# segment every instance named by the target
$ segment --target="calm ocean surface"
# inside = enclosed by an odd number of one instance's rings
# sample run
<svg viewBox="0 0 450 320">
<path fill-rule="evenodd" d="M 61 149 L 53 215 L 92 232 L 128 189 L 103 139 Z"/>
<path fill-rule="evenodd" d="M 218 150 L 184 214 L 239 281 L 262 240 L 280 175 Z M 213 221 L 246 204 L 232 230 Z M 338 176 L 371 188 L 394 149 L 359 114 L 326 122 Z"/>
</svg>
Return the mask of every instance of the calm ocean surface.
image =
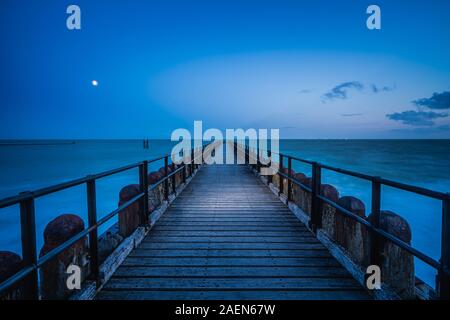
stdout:
<svg viewBox="0 0 450 320">
<path fill-rule="evenodd" d="M 159 156 L 170 151 L 174 143 L 166 140 L 150 140 L 150 149 L 143 149 L 141 140 L 101 141 L 77 141 L 73 144 L 69 141 L 18 141 L 13 145 L 5 145 L 14 141 L 0 141 L 0 198 L 11 196 L 23 191 L 32 190 L 147 159 Z M 334 166 L 382 177 L 439 191 L 450 192 L 450 140 L 284 140 L 280 143 L 282 152 Z M 413 246 L 439 260 L 441 227 L 441 202 L 387 187 L 382 188 L 382 209 L 394 211 L 408 220 L 412 229 Z M 37 199 L 36 204 L 37 241 L 39 249 L 43 242 L 42 235 L 46 224 L 61 213 L 76 213 L 86 220 L 86 203 L 85 186 L 83 185 Z M 133 169 L 126 172 L 102 179 L 97 184 L 97 201 L 99 218 L 117 208 L 118 194 L 122 187 L 131 183 L 138 183 L 138 169 Z M 10 208 L 0 209 L 0 250 L 9 250 L 20 253 L 20 221 L 18 205 Z M 336 186 L 341 195 L 352 195 L 358 197 L 366 204 L 367 215 L 370 207 L 370 183 L 359 179 L 324 171 L 322 181 Z M 416 275 L 434 286 L 435 271 L 416 260 Z M 293 169 L 310 175 L 310 167 L 293 161 Z M 156 170 L 164 164 L 160 161 L 150 166 L 149 170 Z"/>
</svg>

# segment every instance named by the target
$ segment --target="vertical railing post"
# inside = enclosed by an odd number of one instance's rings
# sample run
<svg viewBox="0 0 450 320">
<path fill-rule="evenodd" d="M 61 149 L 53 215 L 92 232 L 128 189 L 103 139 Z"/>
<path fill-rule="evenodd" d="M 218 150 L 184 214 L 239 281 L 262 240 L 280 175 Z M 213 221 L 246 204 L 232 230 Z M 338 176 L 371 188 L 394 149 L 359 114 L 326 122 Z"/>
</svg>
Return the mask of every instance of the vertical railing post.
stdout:
<svg viewBox="0 0 450 320">
<path fill-rule="evenodd" d="M 173 166 L 172 164 L 173 169 L 172 176 L 171 175 L 172 185 L 172 192 L 175 196 L 176 192 L 176 174 L 173 174 L 176 170 L 177 169 L 175 164 L 172 162 Z"/>
<path fill-rule="evenodd" d="M 447 197 L 443 200 L 442 205 L 442 223 L 441 246 L 441 255 L 440 262 L 442 267 L 438 274 L 439 284 L 439 295 L 440 299 L 446 300 L 450 299 L 450 276 L 443 270 L 450 271 L 450 194 L 447 194 Z"/>
<path fill-rule="evenodd" d="M 283 193 L 284 189 L 284 179 L 281 175 L 277 175 L 279 176 L 279 195 Z M 279 172 L 283 173 L 283 162 L 284 158 L 282 154 L 280 154 L 279 157 Z"/>
<path fill-rule="evenodd" d="M 234 155 L 234 163 L 236 164 L 238 163 L 237 159 L 238 161 L 238 150 L 237 139 L 233 139 L 233 143 Z"/>
<path fill-rule="evenodd" d="M 292 187 L 291 180 L 289 179 L 287 181 L 287 202 L 291 201 L 292 200 L 291 193 Z M 289 178 L 293 178 L 292 177 L 291 173 L 292 169 L 292 158 L 288 156 L 288 174 Z"/>
<path fill-rule="evenodd" d="M 245 158 L 245 164 L 248 165 L 249 165 L 250 161 L 249 160 L 249 145 L 248 147 L 247 142 L 248 141 L 244 140 L 244 144 Z"/>
<path fill-rule="evenodd" d="M 256 169 L 257 173 L 260 173 L 260 159 L 259 155 L 260 151 L 259 146 L 259 141 L 257 138 L 256 145 L 257 143 L 256 154 Z"/>
<path fill-rule="evenodd" d="M 321 167 L 319 163 L 315 162 L 312 165 L 312 179 L 311 186 L 312 190 L 311 199 L 311 228 L 315 234 L 320 227 L 321 229 L 322 221 L 321 206 L 321 202 L 319 198 L 321 185 Z"/>
<path fill-rule="evenodd" d="M 20 194 L 22 194 L 30 194 L 30 197 L 20 202 L 21 233 L 22 257 L 25 266 L 37 266 L 36 240 L 35 217 L 35 210 L 34 199 L 29 191 Z M 36 268 L 26 279 L 25 290 L 24 295 L 26 299 L 35 300 L 39 300 L 38 271 Z"/>
<path fill-rule="evenodd" d="M 375 177 L 372 179 L 371 204 L 371 211 L 372 219 L 371 223 L 375 228 L 379 228 L 380 226 L 381 199 L 381 177 Z M 380 255 L 381 252 L 379 236 L 374 232 L 370 232 L 370 265 L 376 265 L 380 267 L 381 262 Z"/>
<path fill-rule="evenodd" d="M 185 162 L 185 157 L 184 148 L 182 151 L 182 159 L 183 161 L 181 162 L 182 170 L 182 183 L 185 184 L 186 180 L 186 172 L 187 166 Z"/>
<path fill-rule="evenodd" d="M 194 153 L 194 149 L 191 149 L 191 157 L 190 172 L 190 176 L 193 176 L 194 168 L 194 159 L 195 155 Z"/>
<path fill-rule="evenodd" d="M 99 272 L 98 249 L 98 231 L 97 227 L 92 229 L 89 234 L 89 249 L 90 273 L 91 271 L 90 278 L 96 281 L 98 287 L 100 284 Z M 96 193 L 95 179 L 88 176 L 89 179 L 86 184 L 87 196 L 88 222 L 89 228 L 94 227 L 97 223 Z"/>
<path fill-rule="evenodd" d="M 141 225 L 146 225 L 148 222 L 149 204 L 148 177 L 148 161 L 146 160 L 139 165 L 140 188 L 144 195 L 142 199 L 142 207 L 140 221 Z"/>
<path fill-rule="evenodd" d="M 273 162 L 271 150 L 269 149 L 267 152 L 268 157 L 270 160 L 269 168 L 271 165 L 272 167 Z M 269 175 L 268 178 L 268 182 L 269 184 L 272 183 L 273 179 L 273 175 Z"/>
<path fill-rule="evenodd" d="M 164 184 L 164 192 L 165 200 L 168 200 L 169 196 L 169 182 L 167 176 L 168 178 L 168 156 L 167 154 L 164 158 L 165 177 Z"/>
</svg>

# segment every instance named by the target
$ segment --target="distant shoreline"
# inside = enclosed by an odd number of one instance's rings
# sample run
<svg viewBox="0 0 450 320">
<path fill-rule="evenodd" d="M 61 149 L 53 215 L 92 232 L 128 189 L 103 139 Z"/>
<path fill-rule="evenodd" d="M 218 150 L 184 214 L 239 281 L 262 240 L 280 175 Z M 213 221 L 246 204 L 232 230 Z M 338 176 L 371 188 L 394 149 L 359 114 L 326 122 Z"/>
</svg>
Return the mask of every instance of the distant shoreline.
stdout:
<svg viewBox="0 0 450 320">
<path fill-rule="evenodd" d="M 46 142 L 38 143 L 40 142 L 32 143 L 0 143 L 0 147 L 3 146 L 25 146 L 44 145 L 72 145 L 76 143 L 75 141 L 70 141 L 72 142 L 52 142 L 44 143 Z"/>
</svg>

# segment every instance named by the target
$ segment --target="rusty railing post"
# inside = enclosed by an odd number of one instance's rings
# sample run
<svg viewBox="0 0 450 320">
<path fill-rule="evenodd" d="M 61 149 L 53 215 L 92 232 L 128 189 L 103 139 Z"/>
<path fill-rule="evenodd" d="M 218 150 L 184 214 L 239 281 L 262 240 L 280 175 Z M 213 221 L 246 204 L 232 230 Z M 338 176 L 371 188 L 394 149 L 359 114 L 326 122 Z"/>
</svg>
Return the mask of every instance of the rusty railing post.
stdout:
<svg viewBox="0 0 450 320">
<path fill-rule="evenodd" d="M 440 257 L 441 269 L 438 273 L 439 285 L 439 295 L 440 299 L 446 300 L 450 299 L 450 277 L 447 272 L 450 272 L 450 194 L 447 194 L 447 196 L 442 202 L 442 223 L 441 246 L 441 259 Z"/>
<path fill-rule="evenodd" d="M 371 211 L 372 217 L 372 224 L 375 228 L 379 228 L 380 224 L 381 200 L 381 182 L 380 184 L 381 178 L 379 177 L 374 177 L 372 180 Z M 381 248 L 380 247 L 380 240 L 377 234 L 373 232 L 370 232 L 370 265 L 376 265 L 381 267 L 380 252 Z"/>
<path fill-rule="evenodd" d="M 34 198 L 30 192 L 24 192 L 23 194 L 30 194 L 30 197 L 24 200 L 20 201 L 21 234 L 22 254 L 24 265 L 29 266 L 37 266 L 36 240 L 35 217 L 35 211 Z M 39 300 L 38 274 L 38 270 L 34 269 L 26 279 L 25 289 L 25 293 L 24 295 L 26 299 L 35 300 Z"/>
<path fill-rule="evenodd" d="M 291 201 L 292 200 L 291 193 L 292 187 L 291 180 L 289 179 L 287 181 L 287 202 Z M 288 174 L 289 178 L 293 178 L 292 177 L 291 173 L 292 169 L 292 158 L 288 156 Z"/>
<path fill-rule="evenodd" d="M 165 200 L 168 200 L 169 196 L 169 182 L 167 176 L 168 178 L 168 156 L 167 154 L 164 158 L 164 162 L 165 174 L 164 179 L 165 177 L 164 184 L 164 194 Z"/>
<path fill-rule="evenodd" d="M 256 154 L 256 169 L 257 173 L 260 173 L 260 159 L 259 154 L 260 150 L 259 145 L 259 140 L 257 139 L 256 145 L 257 143 Z"/>
<path fill-rule="evenodd" d="M 267 153 L 268 157 L 270 160 L 268 167 L 270 167 L 272 164 L 272 155 L 271 150 L 267 150 Z M 268 178 L 268 184 L 272 183 L 273 181 L 273 175 L 269 175 Z"/>
<path fill-rule="evenodd" d="M 90 272 L 91 270 L 90 278 L 96 281 L 97 287 L 100 285 L 99 269 L 98 252 L 98 230 L 99 229 L 95 228 L 89 232 L 89 254 Z M 87 198 L 88 220 L 88 224 L 89 228 L 94 227 L 97 222 L 96 194 L 96 190 L 95 179 L 89 176 L 90 179 L 86 182 Z"/>
<path fill-rule="evenodd" d="M 321 179 L 321 167 L 319 163 L 313 161 L 312 168 L 312 180 L 311 185 L 312 189 L 311 198 L 311 227 L 314 233 L 316 233 L 317 229 L 321 228 L 322 223 L 321 206 L 321 202 L 318 196 L 320 195 Z"/>
<path fill-rule="evenodd" d="M 191 155 L 190 170 L 190 174 L 191 178 L 193 176 L 194 166 L 194 149 L 191 149 Z"/>
<path fill-rule="evenodd" d="M 148 203 L 149 199 L 148 182 L 148 162 L 146 159 L 139 167 L 139 174 L 140 188 L 144 195 L 141 203 L 142 203 L 141 217 L 140 220 L 141 225 L 146 225 L 148 222 L 149 205 Z"/>
<path fill-rule="evenodd" d="M 172 161 L 173 170 L 171 178 L 172 182 L 172 191 L 175 196 L 176 194 L 176 174 L 173 173 L 176 171 L 176 166 Z"/>
<path fill-rule="evenodd" d="M 279 173 L 279 195 L 283 194 L 284 188 L 284 178 Z M 282 154 L 280 154 L 279 157 L 279 172 L 283 173 L 283 164 L 284 158 Z"/>
</svg>

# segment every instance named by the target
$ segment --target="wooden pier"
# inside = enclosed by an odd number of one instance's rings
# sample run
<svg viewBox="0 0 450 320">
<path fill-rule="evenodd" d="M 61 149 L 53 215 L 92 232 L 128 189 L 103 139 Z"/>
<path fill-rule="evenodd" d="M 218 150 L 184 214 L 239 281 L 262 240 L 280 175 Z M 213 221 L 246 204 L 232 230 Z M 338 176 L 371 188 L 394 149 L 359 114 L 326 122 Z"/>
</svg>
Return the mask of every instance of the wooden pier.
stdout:
<svg viewBox="0 0 450 320">
<path fill-rule="evenodd" d="M 234 145 L 235 157 L 239 154 L 245 164 L 225 165 L 208 165 L 208 146 L 183 152 L 183 164 L 169 163 L 169 154 L 155 158 L 0 200 L 0 209 L 16 205 L 20 207 L 22 253 L 0 251 L 0 299 L 12 300 L 31 299 L 162 299 L 218 299 L 316 299 L 450 299 L 450 194 L 435 191 L 343 169 L 288 155 L 268 151 L 270 165 L 259 160 L 260 150 Z M 441 258 L 437 260 L 411 246 L 412 233 L 407 220 L 394 212 L 381 209 L 383 185 L 437 200 L 442 202 L 442 227 Z M 81 185 L 86 185 L 87 222 L 78 213 L 61 214 L 48 223 L 43 234 L 36 234 L 35 217 L 35 199 Z M 97 180 L 137 168 L 139 183 L 126 185 L 120 190 L 118 208 L 98 216 L 96 186 Z M 322 181 L 322 169 L 371 182 L 371 203 L 366 215 L 366 205 L 359 199 L 350 195 L 340 195 L 337 188 Z M 414 257 L 437 270 L 436 285 L 433 289 L 415 276 Z M 66 285 L 68 277 L 66 269 L 74 264 L 79 267 L 83 276 L 81 290 L 73 290 Z M 365 289 L 369 266 L 377 266 L 381 272 L 380 286 L 375 290 Z M 99 233 L 99 229 L 115 216 L 119 221 L 105 232 Z M 310 167 L 310 172 L 294 172 L 293 161 Z M 273 175 L 264 176 L 266 169 L 276 163 Z M 42 236 L 45 241 L 39 251 L 35 239 Z M 164 163 L 158 170 L 149 172 L 149 166 Z"/>
<path fill-rule="evenodd" d="M 369 299 L 370 297 L 362 287 L 330 254 L 316 238 L 274 194 L 244 165 L 213 165 L 203 167 L 189 185 L 176 199 L 137 248 L 133 250 L 97 295 L 97 299 Z"/>
</svg>

